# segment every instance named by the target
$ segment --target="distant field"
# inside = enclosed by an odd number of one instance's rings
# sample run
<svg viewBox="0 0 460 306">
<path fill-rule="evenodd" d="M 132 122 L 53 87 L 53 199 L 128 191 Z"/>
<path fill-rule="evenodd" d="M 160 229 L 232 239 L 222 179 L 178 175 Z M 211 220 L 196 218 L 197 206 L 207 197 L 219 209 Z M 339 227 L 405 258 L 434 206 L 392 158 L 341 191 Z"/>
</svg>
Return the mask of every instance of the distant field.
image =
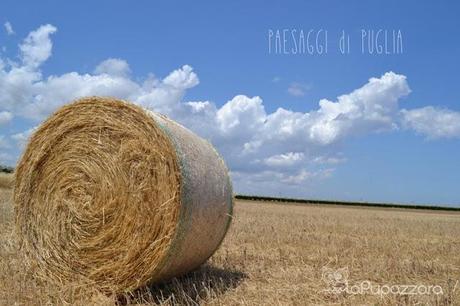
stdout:
<svg viewBox="0 0 460 306">
<path fill-rule="evenodd" d="M 13 183 L 13 174 L 11 174 L 0 172 L 0 188 L 11 188 Z"/>
<path fill-rule="evenodd" d="M 171 304 L 252 305 L 397 305 L 460 305 L 460 212 L 434 211 L 325 205 L 293 205 L 237 200 L 235 206 L 234 221 L 222 246 L 203 268 L 186 276 L 167 283 L 143 290 L 130 299 L 120 297 L 119 304 Z M 0 305 L 59 304 L 67 303 L 85 305 L 91 304 L 114 305 L 114 299 L 94 292 L 81 295 L 46 287 L 33 278 L 18 256 L 17 243 L 13 233 L 13 215 L 10 189 L 0 188 Z M 402 294 L 405 285 L 415 287 L 419 292 Z M 373 292 L 360 289 L 361 284 L 371 284 Z M 386 287 L 401 290 L 395 293 L 385 293 Z"/>
</svg>

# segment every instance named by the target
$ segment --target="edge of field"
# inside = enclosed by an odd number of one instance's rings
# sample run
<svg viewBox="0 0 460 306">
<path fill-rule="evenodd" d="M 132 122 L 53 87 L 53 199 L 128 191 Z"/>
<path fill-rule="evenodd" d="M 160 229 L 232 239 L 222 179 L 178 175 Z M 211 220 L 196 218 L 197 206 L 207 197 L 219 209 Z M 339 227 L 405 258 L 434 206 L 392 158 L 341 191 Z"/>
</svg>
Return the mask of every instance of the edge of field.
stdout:
<svg viewBox="0 0 460 306">
<path fill-rule="evenodd" d="M 333 200 L 308 199 L 277 197 L 261 196 L 251 195 L 237 194 L 233 197 L 238 200 L 252 201 L 271 202 L 281 204 L 301 204 L 320 205 L 343 206 L 357 207 L 378 208 L 406 209 L 419 210 L 445 211 L 456 212 L 460 212 L 460 207 L 448 206 L 434 205 L 406 204 L 394 203 L 372 202 L 335 201 Z M 13 187 L 14 183 L 14 175 L 11 173 L 0 172 L 0 188 L 4 188 L 9 189 Z"/>
<path fill-rule="evenodd" d="M 337 201 L 329 200 L 307 199 L 290 198 L 276 197 L 245 195 L 237 194 L 234 199 L 240 200 L 253 201 L 272 202 L 282 204 L 300 204 L 323 205 L 348 206 L 356 207 L 381 208 L 403 209 L 426 210 L 447 211 L 451 211 L 460 212 L 460 207 L 447 206 L 427 205 L 422 205 L 418 204 L 414 205 L 408 204 L 388 203 L 368 202 Z"/>
</svg>

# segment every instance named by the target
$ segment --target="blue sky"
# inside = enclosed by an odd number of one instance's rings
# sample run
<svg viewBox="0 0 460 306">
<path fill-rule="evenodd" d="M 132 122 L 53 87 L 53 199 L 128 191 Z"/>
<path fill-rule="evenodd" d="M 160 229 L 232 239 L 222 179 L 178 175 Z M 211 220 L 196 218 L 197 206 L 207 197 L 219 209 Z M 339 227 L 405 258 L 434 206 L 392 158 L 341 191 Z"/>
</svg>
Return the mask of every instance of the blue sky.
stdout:
<svg viewBox="0 0 460 306">
<path fill-rule="evenodd" d="M 457 183 L 460 178 L 460 95 L 458 88 L 460 37 L 460 5 L 453 1 L 448 4 L 435 1 L 379 1 L 313 1 L 230 1 L 226 2 L 146 1 L 84 1 L 62 4 L 50 1 L 33 2 L 3 1 L 0 12 L 0 24 L 10 23 L 13 34 L 4 27 L 0 32 L 1 59 L 4 63 L 3 74 L 11 73 L 8 60 L 24 66 L 25 53 L 18 50 L 18 45 L 32 45 L 45 48 L 48 36 L 53 48 L 32 70 L 42 75 L 23 88 L 9 86 L 10 78 L 0 79 L 0 112 L 10 113 L 1 128 L 3 163 L 14 163 L 28 130 L 40 123 L 46 115 L 67 101 L 63 97 L 76 97 L 81 93 L 115 95 L 168 114 L 204 137 L 209 138 L 223 154 L 231 170 L 236 192 L 331 199 L 460 205 Z M 328 31 L 329 53 L 324 55 L 295 54 L 268 54 L 268 30 L 322 30 Z M 403 54 L 375 55 L 361 52 L 361 34 L 362 30 L 401 30 L 403 42 Z M 348 106 L 340 105 L 340 115 L 333 118 L 325 111 L 318 112 L 321 98 L 337 104 L 339 95 L 347 95 L 369 83 L 371 77 L 381 81 L 365 92 L 347 98 L 359 111 L 350 111 Z M 75 71 L 79 87 L 57 86 L 63 93 L 52 95 L 57 88 L 47 81 L 48 77 L 70 81 L 62 76 Z M 102 85 L 123 75 L 124 79 L 114 87 L 94 88 L 83 81 L 85 75 L 96 76 Z M 338 36 L 343 29 L 350 34 L 350 54 L 343 55 L 337 52 Z M 132 83 L 143 84 L 150 74 L 155 85 L 150 95 L 133 88 Z M 27 42 L 23 40 L 32 32 L 49 23 L 57 30 L 41 28 L 46 38 Z M 376 122 L 374 113 L 363 109 L 369 102 L 374 107 L 390 107 Z M 28 93 L 21 103 L 12 101 L 8 89 Z M 188 101 L 206 103 L 207 114 L 197 111 L 197 104 L 178 107 Z M 222 129 L 210 134 L 209 127 L 196 123 L 208 120 Z M 253 152 L 241 156 L 245 144 L 260 144 Z M 279 115 L 283 120 L 270 117 L 280 107 L 291 112 Z M 276 133 L 289 125 L 289 135 Z M 108 71 L 107 65 L 121 67 L 116 72 Z M 334 128 L 332 137 L 324 131 L 329 126 Z M 41 101 L 35 100 L 41 95 L 49 97 Z M 164 97 L 168 102 L 167 107 L 160 102 Z M 101 66 L 106 59 L 116 60 Z M 388 80 L 392 85 L 381 90 Z M 391 70 L 395 74 L 382 77 Z M 270 125 L 263 122 L 282 122 Z"/>
</svg>

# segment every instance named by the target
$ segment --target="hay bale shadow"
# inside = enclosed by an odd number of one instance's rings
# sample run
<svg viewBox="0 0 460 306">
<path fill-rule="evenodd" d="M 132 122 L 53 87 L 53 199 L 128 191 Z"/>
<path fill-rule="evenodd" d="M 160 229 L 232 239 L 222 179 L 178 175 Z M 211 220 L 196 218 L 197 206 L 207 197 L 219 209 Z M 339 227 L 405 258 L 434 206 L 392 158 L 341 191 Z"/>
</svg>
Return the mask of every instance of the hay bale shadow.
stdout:
<svg viewBox="0 0 460 306">
<path fill-rule="evenodd" d="M 223 294 L 227 291 L 236 288 L 248 276 L 244 273 L 239 271 L 218 268 L 210 265 L 204 265 L 198 269 L 182 276 L 163 283 L 147 286 L 138 290 L 130 295 L 119 298 L 119 305 L 127 305 L 148 303 L 180 305 L 200 305 L 213 299 Z"/>
</svg>

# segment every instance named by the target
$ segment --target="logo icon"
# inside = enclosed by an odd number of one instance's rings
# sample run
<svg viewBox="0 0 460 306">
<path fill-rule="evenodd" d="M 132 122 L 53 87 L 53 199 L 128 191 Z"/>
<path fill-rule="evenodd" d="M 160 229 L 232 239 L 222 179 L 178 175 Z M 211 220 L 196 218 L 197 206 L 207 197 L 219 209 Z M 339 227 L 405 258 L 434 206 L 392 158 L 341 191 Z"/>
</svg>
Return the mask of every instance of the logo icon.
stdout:
<svg viewBox="0 0 460 306">
<path fill-rule="evenodd" d="M 322 279 L 328 286 L 330 288 L 324 291 L 331 291 L 329 292 L 339 293 L 345 290 L 348 286 L 348 282 L 349 272 L 348 267 L 341 268 L 337 269 L 333 269 L 328 267 L 322 267 Z"/>
</svg>

